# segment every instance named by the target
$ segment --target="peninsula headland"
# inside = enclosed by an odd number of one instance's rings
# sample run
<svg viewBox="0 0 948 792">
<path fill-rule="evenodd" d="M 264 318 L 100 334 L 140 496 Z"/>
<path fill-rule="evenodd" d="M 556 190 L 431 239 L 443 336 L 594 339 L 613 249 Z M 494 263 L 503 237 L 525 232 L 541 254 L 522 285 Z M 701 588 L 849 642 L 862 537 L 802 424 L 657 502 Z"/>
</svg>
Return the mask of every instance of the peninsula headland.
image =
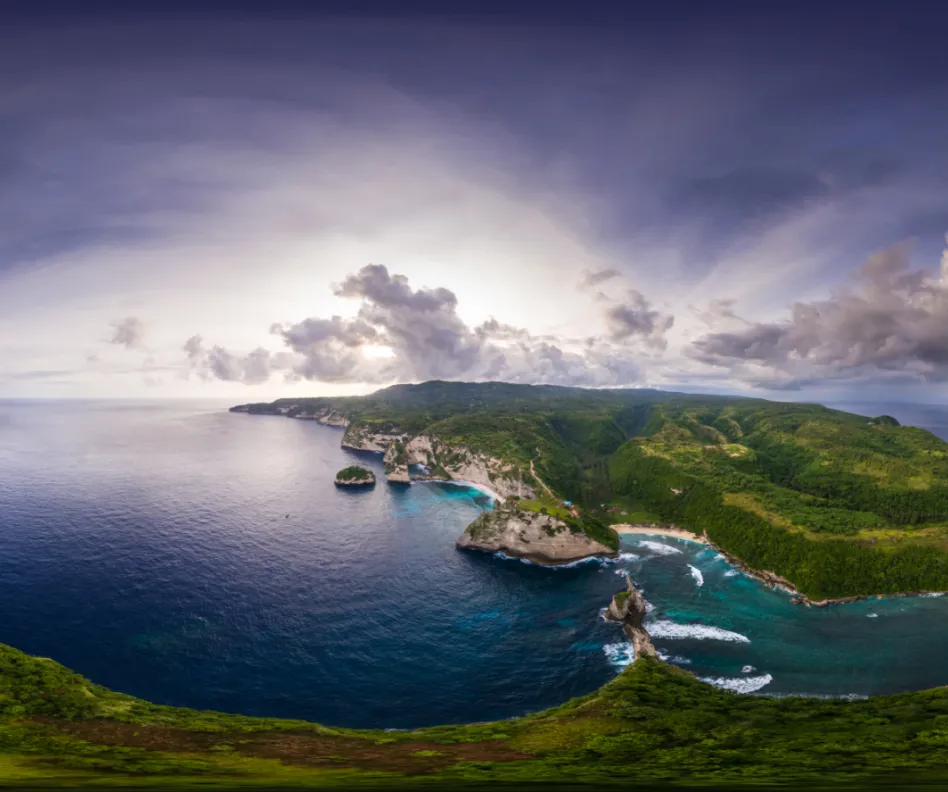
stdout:
<svg viewBox="0 0 948 792">
<path fill-rule="evenodd" d="M 406 485 L 425 480 L 464 482 L 493 494 L 499 505 L 516 502 L 515 522 L 481 542 L 482 546 L 546 564 L 605 554 L 617 548 L 617 531 L 649 531 L 705 541 L 766 582 L 785 587 L 812 604 L 883 594 L 948 591 L 948 444 L 925 430 L 901 426 L 890 416 L 867 418 L 812 404 L 775 403 L 760 399 L 684 394 L 644 389 L 594 390 L 548 386 L 433 381 L 415 385 L 396 385 L 361 397 L 295 398 L 232 407 L 232 412 L 283 416 L 343 428 L 342 447 L 382 454 L 387 481 Z M 554 537 L 584 537 L 567 549 L 538 549 Z M 459 546 L 477 548 L 476 528 L 459 539 Z"/>
</svg>

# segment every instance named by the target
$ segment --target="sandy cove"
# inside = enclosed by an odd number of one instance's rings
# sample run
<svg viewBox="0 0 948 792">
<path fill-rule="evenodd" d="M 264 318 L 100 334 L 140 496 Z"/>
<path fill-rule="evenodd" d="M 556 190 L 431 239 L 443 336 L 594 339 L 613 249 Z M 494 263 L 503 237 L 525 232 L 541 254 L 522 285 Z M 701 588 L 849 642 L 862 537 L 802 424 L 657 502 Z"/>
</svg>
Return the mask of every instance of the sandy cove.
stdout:
<svg viewBox="0 0 948 792">
<path fill-rule="evenodd" d="M 501 503 L 505 503 L 505 498 L 493 490 L 483 484 L 457 479 L 449 479 L 421 477 L 412 480 L 420 483 L 429 482 L 447 484 L 466 487 L 477 490 L 487 495 L 497 502 Z"/>
<path fill-rule="evenodd" d="M 616 524 L 611 526 L 618 534 L 639 534 L 665 536 L 681 539 L 701 544 L 707 545 L 710 543 L 705 536 L 700 536 L 692 532 L 680 528 L 654 525 L 650 524 Z"/>
</svg>

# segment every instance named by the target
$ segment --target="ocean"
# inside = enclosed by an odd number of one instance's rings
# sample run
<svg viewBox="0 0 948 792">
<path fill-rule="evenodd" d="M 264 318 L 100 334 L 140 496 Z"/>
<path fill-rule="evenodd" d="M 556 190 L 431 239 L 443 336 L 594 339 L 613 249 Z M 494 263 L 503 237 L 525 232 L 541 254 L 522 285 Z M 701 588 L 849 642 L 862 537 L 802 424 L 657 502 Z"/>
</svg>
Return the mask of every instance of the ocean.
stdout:
<svg viewBox="0 0 948 792">
<path fill-rule="evenodd" d="M 227 413 L 226 405 L 203 402 L 0 401 L 0 641 L 30 653 L 54 658 L 100 684 L 159 703 L 259 715 L 301 718 L 347 727 L 403 728 L 514 717 L 590 692 L 614 676 L 631 658 L 621 630 L 600 616 L 628 570 L 653 606 L 647 623 L 665 657 L 726 688 L 765 694 L 869 695 L 948 684 L 947 597 L 877 600 L 822 610 L 792 606 L 787 595 L 737 573 L 708 549 L 679 540 L 625 536 L 621 559 L 550 569 L 485 554 L 456 551 L 455 538 L 491 501 L 475 489 L 430 483 L 346 491 L 333 486 L 335 470 L 357 461 L 382 474 L 380 457 L 340 449 L 341 430 L 305 421 Z"/>
</svg>

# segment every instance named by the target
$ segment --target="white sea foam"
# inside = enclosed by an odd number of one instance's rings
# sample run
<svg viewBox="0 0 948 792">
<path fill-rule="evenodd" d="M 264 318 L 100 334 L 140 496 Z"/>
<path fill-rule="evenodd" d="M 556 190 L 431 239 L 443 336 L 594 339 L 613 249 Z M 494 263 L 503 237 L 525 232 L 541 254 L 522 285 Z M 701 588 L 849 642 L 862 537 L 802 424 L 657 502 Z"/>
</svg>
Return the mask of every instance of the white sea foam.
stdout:
<svg viewBox="0 0 948 792">
<path fill-rule="evenodd" d="M 604 565 L 610 565 L 631 562 L 640 560 L 641 556 L 628 552 L 623 552 L 614 558 L 605 558 L 597 559 Z M 625 570 L 620 570 L 615 573 L 618 574 L 625 574 Z"/>
<path fill-rule="evenodd" d="M 447 484 L 477 490 L 488 496 L 493 500 L 501 503 L 505 500 L 499 494 L 485 485 L 468 481 L 455 479 L 432 479 L 433 483 Z"/>
<path fill-rule="evenodd" d="M 703 677 L 702 680 L 717 687 L 728 690 L 740 693 L 752 693 L 761 689 L 772 682 L 773 678 L 770 674 L 765 674 L 761 676 L 737 678 L 719 678 Z"/>
<path fill-rule="evenodd" d="M 867 614 L 867 618 L 878 618 L 878 614 L 873 612 L 874 613 L 871 613 Z"/>
<path fill-rule="evenodd" d="M 607 607 L 604 607 L 599 610 L 599 615 L 602 620 L 607 622 L 611 622 L 613 621 L 606 616 L 608 609 Z"/>
<path fill-rule="evenodd" d="M 617 668 L 621 669 L 626 667 L 632 663 L 635 659 L 633 645 L 628 642 L 618 642 L 620 643 L 607 644 L 603 646 L 603 650 L 606 655 L 609 662 Z"/>
<path fill-rule="evenodd" d="M 929 598 L 937 598 L 945 596 L 945 592 L 932 592 L 934 593 L 929 593 L 921 595 L 922 597 Z"/>
<path fill-rule="evenodd" d="M 706 640 L 718 640 L 730 642 L 750 643 L 750 639 L 741 634 L 713 626 L 697 624 L 686 625 L 664 620 L 660 620 L 646 625 L 647 630 L 653 638 Z"/>
<path fill-rule="evenodd" d="M 586 563 L 600 563 L 603 559 L 593 557 L 583 558 L 576 561 L 564 564 L 552 565 L 538 564 L 528 559 L 509 555 L 502 551 L 497 551 L 492 554 L 495 557 L 503 560 L 516 561 L 525 564 L 550 569 L 558 569 L 573 568 Z"/>
<path fill-rule="evenodd" d="M 592 557 L 579 559 L 578 560 L 564 564 L 558 564 L 549 568 L 556 569 L 561 569 L 574 568 L 584 564 L 593 563 L 601 563 L 603 559 Z"/>
<path fill-rule="evenodd" d="M 658 650 L 658 655 L 660 659 L 666 662 L 678 665 L 689 665 L 693 662 L 690 659 L 680 656 L 669 655 Z"/>
<path fill-rule="evenodd" d="M 742 673 L 750 673 L 756 670 L 754 666 L 750 665 L 746 665 L 742 667 Z"/>
<path fill-rule="evenodd" d="M 724 577 L 728 578 L 736 576 L 739 574 L 739 571 L 735 569 L 732 569 L 725 572 Z"/>
<path fill-rule="evenodd" d="M 680 554 L 683 552 L 680 549 L 661 542 L 646 540 L 641 540 L 637 544 L 648 549 L 657 555 L 667 555 Z"/>
<path fill-rule="evenodd" d="M 703 586 L 704 580 L 703 576 L 700 570 L 693 566 L 689 564 L 688 566 L 690 571 L 691 576 L 693 577 L 697 586 Z"/>
</svg>

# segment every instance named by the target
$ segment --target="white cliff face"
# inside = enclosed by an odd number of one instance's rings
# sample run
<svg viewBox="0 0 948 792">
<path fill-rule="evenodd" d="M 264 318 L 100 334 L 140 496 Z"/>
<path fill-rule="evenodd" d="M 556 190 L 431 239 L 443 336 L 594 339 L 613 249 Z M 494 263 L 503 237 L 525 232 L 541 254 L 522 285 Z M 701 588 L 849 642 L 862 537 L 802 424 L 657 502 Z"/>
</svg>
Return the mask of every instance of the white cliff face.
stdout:
<svg viewBox="0 0 948 792">
<path fill-rule="evenodd" d="M 558 565 L 592 557 L 616 557 L 617 551 L 592 539 L 582 532 L 575 532 L 564 522 L 552 516 L 524 510 L 516 507 L 504 506 L 483 514 L 471 523 L 456 543 L 459 548 L 479 550 L 487 552 L 501 552 L 545 565 Z"/>
<path fill-rule="evenodd" d="M 383 458 L 387 480 L 392 483 L 397 483 L 410 484 L 411 480 L 406 460 L 407 456 L 403 448 L 399 448 L 399 443 L 393 442 L 388 447 Z"/>
<path fill-rule="evenodd" d="M 342 447 L 357 450 L 384 453 L 396 441 L 401 441 L 405 440 L 405 435 L 397 432 L 385 432 L 371 431 L 368 427 L 358 424 L 351 424 L 345 433 L 341 442 Z"/>
<path fill-rule="evenodd" d="M 473 452 L 465 447 L 452 446 L 442 443 L 439 439 L 424 435 L 420 435 L 413 438 L 407 443 L 406 448 L 411 457 L 411 462 L 425 465 L 436 477 L 439 470 L 447 473 L 449 478 L 481 485 L 495 492 L 503 498 L 514 496 L 529 498 L 535 497 L 535 492 L 528 484 L 521 481 L 521 472 L 516 465 L 486 455 Z"/>
<path fill-rule="evenodd" d="M 318 421 L 323 424 L 333 426 L 340 426 L 345 427 L 349 425 L 349 420 L 340 413 L 334 410 L 330 410 L 321 415 L 316 417 Z"/>
<path fill-rule="evenodd" d="M 342 446 L 350 449 L 376 452 L 385 454 L 387 476 L 390 481 L 410 482 L 407 466 L 411 464 L 422 464 L 429 470 L 428 478 L 464 481 L 487 488 L 504 499 L 513 495 L 525 498 L 535 498 L 535 489 L 522 480 L 522 472 L 516 465 L 482 454 L 476 453 L 462 446 L 449 446 L 437 438 L 426 435 L 410 436 L 394 427 L 380 428 L 356 423 L 349 426 L 342 440 Z M 396 463 L 396 444 L 400 444 L 404 451 Z"/>
</svg>

